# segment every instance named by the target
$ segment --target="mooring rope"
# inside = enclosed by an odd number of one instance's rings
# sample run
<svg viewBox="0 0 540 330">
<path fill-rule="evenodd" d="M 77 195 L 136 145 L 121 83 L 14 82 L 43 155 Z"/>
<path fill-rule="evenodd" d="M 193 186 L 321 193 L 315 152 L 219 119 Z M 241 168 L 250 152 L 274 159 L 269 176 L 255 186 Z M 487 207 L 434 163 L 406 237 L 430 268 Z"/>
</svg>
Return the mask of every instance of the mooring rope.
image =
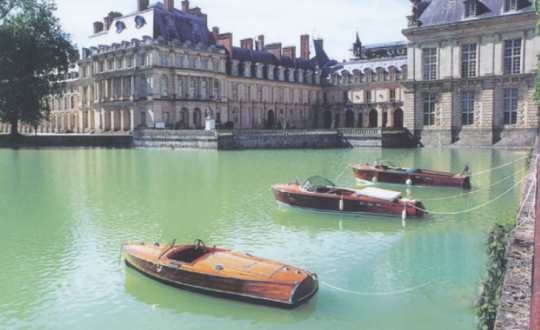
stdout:
<svg viewBox="0 0 540 330">
<path fill-rule="evenodd" d="M 428 199 L 422 199 L 422 201 L 429 201 L 444 200 L 456 198 L 461 197 L 479 192 L 492 187 L 513 177 L 527 169 L 529 168 L 527 167 L 524 168 L 503 179 L 490 185 L 470 192 L 457 195 L 455 195 L 447 197 Z"/>
<path fill-rule="evenodd" d="M 492 168 L 478 173 L 474 173 L 469 176 L 471 177 L 479 175 L 490 172 L 497 169 L 510 165 L 517 162 L 525 159 L 529 157 L 527 156 L 510 162 L 499 166 L 497 167 Z"/>
<path fill-rule="evenodd" d="M 517 187 L 520 184 L 528 177 L 526 176 L 523 178 L 517 183 L 509 189 L 497 197 L 485 203 L 473 208 L 467 210 L 456 212 L 438 212 L 430 211 L 419 208 L 414 205 L 409 204 L 409 206 L 424 212 L 437 215 L 456 215 L 470 212 L 481 208 L 488 205 L 501 198 Z"/>
<path fill-rule="evenodd" d="M 536 156 L 535 165 L 535 171 L 533 181 L 530 186 L 525 198 L 524 198 L 519 211 L 517 215 L 519 217 L 524 207 L 534 186 L 534 191 L 535 197 L 532 201 L 537 201 L 537 195 L 536 197 L 538 182 L 538 161 L 540 154 Z M 530 220 L 535 219 L 536 215 L 535 209 L 536 203 L 532 202 L 530 208 L 526 218 L 511 231 L 511 232 L 521 227 L 530 221 Z"/>
<path fill-rule="evenodd" d="M 334 181 L 336 183 L 337 183 L 339 179 L 345 172 L 349 167 L 351 165 L 347 165 L 343 171 L 341 173 Z"/>
<path fill-rule="evenodd" d="M 320 281 L 320 283 L 325 285 L 336 290 L 348 293 L 360 295 L 368 295 L 375 296 L 386 295 L 390 295 L 402 293 L 412 291 L 418 288 L 423 287 L 428 285 L 429 283 L 421 285 L 411 288 L 393 292 L 377 293 L 369 293 L 352 291 L 344 289 L 334 286 L 322 281 Z"/>
</svg>

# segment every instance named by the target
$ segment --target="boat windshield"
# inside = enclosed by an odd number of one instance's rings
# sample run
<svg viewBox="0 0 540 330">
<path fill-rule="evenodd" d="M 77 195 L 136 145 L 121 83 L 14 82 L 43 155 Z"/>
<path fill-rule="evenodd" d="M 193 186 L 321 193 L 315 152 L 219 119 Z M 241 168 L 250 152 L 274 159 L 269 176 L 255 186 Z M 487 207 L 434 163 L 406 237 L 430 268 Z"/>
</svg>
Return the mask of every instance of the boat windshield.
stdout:
<svg viewBox="0 0 540 330">
<path fill-rule="evenodd" d="M 314 186 L 324 186 L 335 187 L 335 186 L 332 182 L 325 178 L 321 176 L 314 176 L 309 178 L 308 177 L 306 184 L 309 183 Z"/>
</svg>

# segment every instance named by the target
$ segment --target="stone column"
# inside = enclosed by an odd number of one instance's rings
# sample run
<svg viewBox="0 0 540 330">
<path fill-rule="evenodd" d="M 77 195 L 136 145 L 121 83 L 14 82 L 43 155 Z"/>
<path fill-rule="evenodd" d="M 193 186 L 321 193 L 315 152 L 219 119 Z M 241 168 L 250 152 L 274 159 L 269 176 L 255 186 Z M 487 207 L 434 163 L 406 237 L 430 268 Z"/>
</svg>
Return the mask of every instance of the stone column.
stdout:
<svg viewBox="0 0 540 330">
<path fill-rule="evenodd" d="M 134 131 L 134 110 L 132 109 L 129 110 L 130 116 L 130 131 Z"/>
<path fill-rule="evenodd" d="M 120 110 L 120 131 L 123 132 L 124 132 L 124 114 L 125 110 Z"/>
<path fill-rule="evenodd" d="M 109 112 L 110 116 L 110 131 L 115 131 L 115 114 L 116 110 L 112 110 Z"/>
</svg>

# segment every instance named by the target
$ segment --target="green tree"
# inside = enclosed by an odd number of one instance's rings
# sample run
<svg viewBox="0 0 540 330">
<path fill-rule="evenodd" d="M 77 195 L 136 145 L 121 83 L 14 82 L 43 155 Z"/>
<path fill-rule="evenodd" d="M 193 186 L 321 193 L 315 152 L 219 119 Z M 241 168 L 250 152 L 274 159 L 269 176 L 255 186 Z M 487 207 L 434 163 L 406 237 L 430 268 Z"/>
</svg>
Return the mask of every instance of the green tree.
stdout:
<svg viewBox="0 0 540 330">
<path fill-rule="evenodd" d="M 0 0 L 0 24 L 13 10 L 20 9 L 26 9 L 30 8 L 35 4 L 34 0 Z"/>
<path fill-rule="evenodd" d="M 0 27 L 0 121 L 11 123 L 11 134 L 16 136 L 18 123 L 36 126 L 48 117 L 50 112 L 50 96 L 60 96 L 64 86 L 61 82 L 69 67 L 69 59 L 75 55 L 76 51 L 70 40 L 70 35 L 63 32 L 57 18 L 52 14 L 56 8 L 54 3 L 44 1 L 18 12 L 7 20 Z"/>
</svg>

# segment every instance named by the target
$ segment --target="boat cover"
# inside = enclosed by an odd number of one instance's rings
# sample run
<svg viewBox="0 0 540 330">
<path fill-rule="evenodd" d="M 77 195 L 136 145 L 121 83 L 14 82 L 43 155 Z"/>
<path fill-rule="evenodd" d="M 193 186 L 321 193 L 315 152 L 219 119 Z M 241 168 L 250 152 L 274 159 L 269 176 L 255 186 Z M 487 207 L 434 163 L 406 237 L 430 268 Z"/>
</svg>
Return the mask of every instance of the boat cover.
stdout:
<svg viewBox="0 0 540 330">
<path fill-rule="evenodd" d="M 410 173 L 416 173 L 414 172 L 418 171 L 420 170 L 418 168 L 412 168 L 410 169 L 405 172 Z"/>
<path fill-rule="evenodd" d="M 389 201 L 393 201 L 402 197 L 402 195 L 400 192 L 383 189 L 371 187 L 370 187 L 359 190 L 359 194 L 363 196 L 380 199 Z"/>
</svg>

